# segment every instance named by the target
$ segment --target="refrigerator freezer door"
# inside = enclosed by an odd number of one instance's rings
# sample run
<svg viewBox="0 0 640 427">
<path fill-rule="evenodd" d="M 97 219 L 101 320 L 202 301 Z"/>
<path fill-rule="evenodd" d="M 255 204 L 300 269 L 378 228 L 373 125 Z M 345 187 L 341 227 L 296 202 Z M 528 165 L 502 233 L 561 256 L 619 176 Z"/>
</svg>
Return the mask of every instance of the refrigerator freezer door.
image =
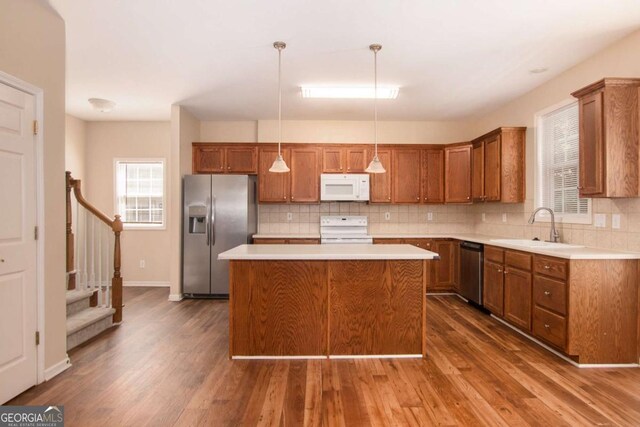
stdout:
<svg viewBox="0 0 640 427">
<path fill-rule="evenodd" d="M 210 201 L 211 197 L 211 175 L 189 175 L 184 177 L 183 184 L 183 195 L 184 199 L 183 210 L 183 294 L 207 294 L 211 293 L 210 284 L 210 258 L 211 248 L 209 244 L 210 238 L 208 227 L 211 211 Z"/>
<path fill-rule="evenodd" d="M 229 261 L 221 261 L 217 259 L 219 253 L 226 251 L 239 245 L 248 243 L 251 235 L 255 232 L 256 223 L 255 177 L 243 175 L 212 175 L 211 207 L 212 213 L 210 220 L 211 250 L 211 294 L 218 296 L 229 295 Z"/>
</svg>

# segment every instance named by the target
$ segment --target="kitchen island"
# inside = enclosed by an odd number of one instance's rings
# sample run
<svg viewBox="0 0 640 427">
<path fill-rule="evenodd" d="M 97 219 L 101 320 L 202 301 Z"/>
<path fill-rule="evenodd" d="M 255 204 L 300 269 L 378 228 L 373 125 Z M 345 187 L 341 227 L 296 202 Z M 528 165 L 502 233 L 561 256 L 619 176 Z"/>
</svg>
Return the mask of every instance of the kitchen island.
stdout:
<svg viewBox="0 0 640 427">
<path fill-rule="evenodd" d="M 231 358 L 274 358 L 281 357 L 334 358 L 367 356 L 372 357 L 421 357 L 425 355 L 426 287 L 430 277 L 430 261 L 438 258 L 438 254 L 409 245 L 324 244 L 319 245 L 242 245 L 220 254 L 219 260 L 230 260 L 230 312 L 229 316 L 230 338 L 229 354 Z"/>
</svg>

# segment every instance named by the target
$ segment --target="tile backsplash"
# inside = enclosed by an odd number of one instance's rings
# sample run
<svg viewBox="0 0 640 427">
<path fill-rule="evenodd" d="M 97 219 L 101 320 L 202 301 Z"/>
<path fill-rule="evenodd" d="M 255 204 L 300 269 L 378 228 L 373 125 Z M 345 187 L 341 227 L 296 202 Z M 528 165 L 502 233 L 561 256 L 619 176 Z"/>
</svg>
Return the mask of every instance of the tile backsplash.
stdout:
<svg viewBox="0 0 640 427">
<path fill-rule="evenodd" d="M 370 234 L 413 233 L 472 233 L 517 238 L 532 238 L 537 237 L 544 240 L 549 238 L 550 223 L 537 221 L 531 226 L 527 221 L 533 210 L 533 202 L 529 199 L 525 203 L 517 204 L 490 203 L 469 205 L 370 205 L 363 203 L 323 203 L 311 205 L 263 204 L 259 205 L 259 216 L 258 233 L 263 234 L 319 234 L 319 219 L 321 215 L 366 215 L 369 219 L 369 230 Z M 606 218 L 605 227 L 596 227 L 592 224 L 557 224 L 562 242 L 597 247 L 623 250 L 640 251 L 640 198 L 632 199 L 592 199 L 592 214 L 604 214 Z M 612 218 L 613 214 L 620 215 L 620 229 L 612 229 Z M 502 220 L 506 213 L 506 223 Z M 387 212 L 389 219 L 384 219 Z M 427 219 L 430 212 L 431 220 Z"/>
</svg>

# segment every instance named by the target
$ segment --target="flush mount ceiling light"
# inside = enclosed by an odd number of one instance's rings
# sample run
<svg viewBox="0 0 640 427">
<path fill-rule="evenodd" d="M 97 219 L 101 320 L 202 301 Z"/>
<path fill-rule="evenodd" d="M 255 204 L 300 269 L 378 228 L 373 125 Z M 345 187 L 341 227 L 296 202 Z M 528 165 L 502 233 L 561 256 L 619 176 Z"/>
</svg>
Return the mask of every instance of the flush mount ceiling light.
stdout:
<svg viewBox="0 0 640 427">
<path fill-rule="evenodd" d="M 91 105 L 93 109 L 102 112 L 107 113 L 111 111 L 115 108 L 116 104 L 115 102 L 106 99 L 96 98 L 91 98 L 87 100 Z"/>
<path fill-rule="evenodd" d="M 396 99 L 399 92 L 399 87 L 395 86 L 383 86 L 377 88 L 377 96 L 375 87 L 367 86 L 355 86 L 351 87 L 341 86 L 306 86 L 301 86 L 301 90 L 303 98 L 322 98 L 345 99 L 373 99 L 374 97 L 378 99 Z"/>
<path fill-rule="evenodd" d="M 278 155 L 268 172 L 282 173 L 289 172 L 290 170 L 283 158 L 281 152 L 282 128 L 282 117 L 281 111 L 282 101 L 281 78 L 281 53 L 284 48 L 286 48 L 286 43 L 277 40 L 273 45 L 278 51 Z"/>
<path fill-rule="evenodd" d="M 374 97 L 373 95 L 374 103 L 374 156 L 372 160 L 368 166 L 365 170 L 365 172 L 372 173 L 385 173 L 386 171 L 383 166 L 379 159 L 378 155 L 377 146 L 378 141 L 377 132 L 377 89 L 378 91 L 377 82 L 377 53 L 381 50 L 382 46 L 378 44 L 373 44 L 368 47 L 374 52 Z"/>
</svg>

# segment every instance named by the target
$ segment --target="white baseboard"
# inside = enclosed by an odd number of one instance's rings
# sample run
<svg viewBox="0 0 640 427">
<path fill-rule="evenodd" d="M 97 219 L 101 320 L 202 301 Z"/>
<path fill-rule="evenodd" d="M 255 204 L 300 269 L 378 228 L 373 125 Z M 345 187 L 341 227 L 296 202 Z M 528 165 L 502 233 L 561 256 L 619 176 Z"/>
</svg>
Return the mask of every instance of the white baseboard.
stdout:
<svg viewBox="0 0 640 427">
<path fill-rule="evenodd" d="M 46 369 L 44 373 L 44 381 L 48 381 L 66 370 L 72 366 L 71 362 L 68 356 L 66 358 Z"/>
<path fill-rule="evenodd" d="M 122 286 L 129 287 L 170 287 L 170 283 L 167 281 L 124 281 Z"/>
<path fill-rule="evenodd" d="M 184 298 L 182 293 L 178 294 L 170 294 L 168 299 L 170 300 L 168 301 L 176 302 L 180 301 Z"/>
</svg>

